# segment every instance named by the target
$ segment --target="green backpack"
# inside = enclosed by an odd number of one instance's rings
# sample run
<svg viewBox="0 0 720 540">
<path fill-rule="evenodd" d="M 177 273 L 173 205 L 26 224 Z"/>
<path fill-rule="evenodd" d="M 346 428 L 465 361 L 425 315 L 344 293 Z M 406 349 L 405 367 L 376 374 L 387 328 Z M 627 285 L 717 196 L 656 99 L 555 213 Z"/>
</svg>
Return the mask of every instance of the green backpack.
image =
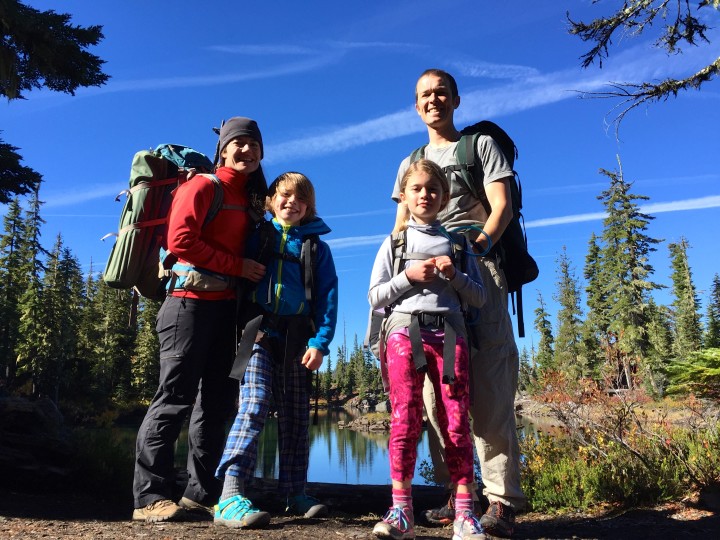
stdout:
<svg viewBox="0 0 720 540">
<path fill-rule="evenodd" d="M 165 144 L 153 150 L 138 151 L 134 156 L 130 173 L 129 188 L 118 195 L 116 201 L 123 195 L 127 197 L 120 216 L 118 233 L 107 234 L 103 240 L 111 236 L 117 236 L 103 273 L 103 280 L 112 288 L 133 289 L 142 296 L 151 299 L 162 299 L 171 274 L 170 269 L 177 258 L 165 254 L 167 247 L 167 217 L 172 201 L 173 191 L 195 173 L 204 173 L 212 179 L 215 190 L 213 202 L 204 224 L 213 219 L 222 206 L 223 192 L 218 178 L 210 174 L 213 169 L 212 161 L 205 155 L 186 146 Z"/>
<path fill-rule="evenodd" d="M 524 320 L 522 308 L 522 286 L 535 280 L 540 273 L 536 262 L 528 252 L 527 239 L 522 212 L 522 189 L 517 172 L 514 171 L 514 163 L 518 156 L 517 148 L 514 142 L 504 130 L 491 121 L 484 120 L 465 128 L 461 132 L 462 136 L 456 147 L 456 156 L 457 165 L 445 167 L 446 175 L 455 171 L 474 197 L 480 200 L 487 214 L 491 214 L 491 208 L 484 189 L 482 164 L 475 153 L 477 140 L 480 135 L 490 136 L 499 146 L 513 170 L 515 181 L 510 182 L 511 201 L 513 216 L 500 240 L 490 253 L 497 253 L 507 282 L 508 290 L 517 306 L 518 328 L 518 336 L 524 337 Z M 411 153 L 411 163 L 424 157 L 425 144 Z"/>
</svg>

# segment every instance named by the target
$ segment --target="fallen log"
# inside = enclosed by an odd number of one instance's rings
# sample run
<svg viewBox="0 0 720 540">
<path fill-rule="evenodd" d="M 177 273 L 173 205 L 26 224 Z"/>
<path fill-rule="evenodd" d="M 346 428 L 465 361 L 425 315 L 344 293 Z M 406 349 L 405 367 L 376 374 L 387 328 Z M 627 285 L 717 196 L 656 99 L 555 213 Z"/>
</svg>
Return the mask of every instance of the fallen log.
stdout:
<svg viewBox="0 0 720 540">
<path fill-rule="evenodd" d="M 328 483 L 312 483 L 307 484 L 306 492 L 329 506 L 332 512 L 346 513 L 352 515 L 363 515 L 372 513 L 382 516 L 391 505 L 391 485 L 355 485 Z M 247 488 L 247 495 L 256 507 L 272 512 L 280 512 L 284 510 L 285 502 L 277 493 L 277 480 L 261 479 L 255 478 Z M 447 492 L 443 487 L 418 485 L 412 487 L 413 499 L 413 505 L 416 511 L 440 506 L 447 501 Z"/>
</svg>

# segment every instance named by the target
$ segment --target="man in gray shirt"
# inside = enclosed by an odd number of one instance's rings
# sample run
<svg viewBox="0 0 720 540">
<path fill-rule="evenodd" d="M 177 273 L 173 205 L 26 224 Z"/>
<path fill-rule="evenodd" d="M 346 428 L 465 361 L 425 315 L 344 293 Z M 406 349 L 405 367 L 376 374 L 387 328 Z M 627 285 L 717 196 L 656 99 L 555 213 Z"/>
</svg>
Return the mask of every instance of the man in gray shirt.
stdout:
<svg viewBox="0 0 720 540">
<path fill-rule="evenodd" d="M 512 536 L 516 510 L 524 509 L 526 499 L 520 485 L 519 449 L 514 412 L 514 400 L 517 387 L 519 359 L 507 306 L 507 286 L 504 274 L 495 255 L 478 257 L 478 262 L 487 292 L 487 302 L 480 312 L 479 322 L 467 330 L 475 336 L 471 360 L 471 411 L 473 436 L 480 462 L 485 494 L 490 502 L 490 507 L 480 520 L 486 531 L 494 536 Z M 479 136 L 476 149 L 484 174 L 483 184 L 491 210 L 488 216 L 481 201 L 471 194 L 456 172 L 451 174 L 450 203 L 438 216 L 443 226 L 448 229 L 470 225 L 481 226 L 483 233 L 471 229 L 468 234 L 478 254 L 485 253 L 490 246 L 497 243 L 512 217 L 510 182 L 514 180 L 512 168 L 493 139 L 487 136 Z M 456 164 L 455 148 L 461 136 L 454 124 L 454 111 L 461 105 L 456 83 L 450 73 L 431 68 L 421 75 L 416 86 L 416 110 L 427 127 L 429 140 L 424 157 L 443 167 Z M 425 385 L 425 406 L 433 429 L 429 430 L 431 452 L 437 481 L 447 483 L 449 479 L 437 423 L 432 386 Z M 451 522 L 454 517 L 452 497 L 446 507 L 428 511 L 428 519 L 439 523 Z M 399 202 L 399 182 L 410 163 L 410 156 L 401 163 L 392 197 Z M 398 222 L 404 221 L 407 207 L 398 204 Z"/>
</svg>

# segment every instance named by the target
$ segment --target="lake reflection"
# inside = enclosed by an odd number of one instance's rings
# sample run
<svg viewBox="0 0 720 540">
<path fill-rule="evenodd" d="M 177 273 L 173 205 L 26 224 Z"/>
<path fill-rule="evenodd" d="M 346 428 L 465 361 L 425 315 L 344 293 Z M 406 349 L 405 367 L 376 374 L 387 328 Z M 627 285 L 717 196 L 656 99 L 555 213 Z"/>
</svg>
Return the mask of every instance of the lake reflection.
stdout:
<svg viewBox="0 0 720 540">
<path fill-rule="evenodd" d="M 332 411 L 319 411 L 318 424 L 310 426 L 310 455 L 308 475 L 308 481 L 347 484 L 390 484 L 388 448 L 388 432 L 372 433 L 337 428 L 338 420 L 350 421 L 354 416 L 343 410 Z M 267 478 L 277 478 L 278 459 L 277 446 L 277 419 L 269 418 L 262 434 L 259 446 L 256 476 Z M 418 448 L 418 464 L 429 456 L 426 434 L 424 430 Z M 427 484 L 416 472 L 414 483 L 421 485 Z"/>
<path fill-rule="evenodd" d="M 350 422 L 354 416 L 345 410 L 320 410 L 318 416 L 318 425 L 310 425 L 310 450 L 308 482 L 387 485 L 391 482 L 389 468 L 388 443 L 389 434 L 385 432 L 373 433 L 338 428 L 338 421 Z M 277 432 L 277 419 L 271 416 L 267 421 L 259 442 L 255 476 L 262 478 L 277 478 L 278 469 Z M 560 434 L 558 428 L 550 422 L 544 426 L 541 420 L 517 417 L 518 425 L 521 435 L 537 436 L 538 432 L 544 432 L 556 436 Z M 426 481 L 419 476 L 418 469 L 423 460 L 430 461 L 426 430 L 423 430 L 418 447 L 418 457 L 413 483 L 417 485 L 427 485 Z M 183 430 L 177 445 L 176 458 L 176 467 L 185 467 L 187 453 L 187 431 Z"/>
</svg>

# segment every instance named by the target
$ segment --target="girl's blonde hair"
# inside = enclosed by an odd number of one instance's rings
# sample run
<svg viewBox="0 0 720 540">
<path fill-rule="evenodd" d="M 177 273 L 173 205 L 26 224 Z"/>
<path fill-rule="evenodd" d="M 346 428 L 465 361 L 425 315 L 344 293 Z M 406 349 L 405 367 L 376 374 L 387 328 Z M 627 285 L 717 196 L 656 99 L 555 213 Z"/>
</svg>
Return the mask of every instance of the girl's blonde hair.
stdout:
<svg viewBox="0 0 720 540">
<path fill-rule="evenodd" d="M 432 161 L 424 158 L 411 163 L 405 172 L 401 179 L 399 189 L 401 193 L 405 191 L 408 182 L 411 176 L 417 172 L 424 172 L 432 179 L 436 180 L 440 183 L 445 200 L 441 206 L 440 210 L 444 209 L 449 200 L 450 187 L 449 182 L 442 168 Z M 405 204 L 401 202 L 399 204 L 403 205 L 405 209 L 404 215 L 399 212 L 396 217 L 396 222 L 394 227 L 392 233 L 397 233 L 407 229 L 410 214 Z"/>
<path fill-rule="evenodd" d="M 315 190 L 310 180 L 303 174 L 296 172 L 287 172 L 280 175 L 273 181 L 268 189 L 268 195 L 266 199 L 266 210 L 274 215 L 272 207 L 272 200 L 279 190 L 290 193 L 294 193 L 296 197 L 304 202 L 307 206 L 306 214 L 301 221 L 300 224 L 308 223 L 317 217 Z"/>
</svg>

